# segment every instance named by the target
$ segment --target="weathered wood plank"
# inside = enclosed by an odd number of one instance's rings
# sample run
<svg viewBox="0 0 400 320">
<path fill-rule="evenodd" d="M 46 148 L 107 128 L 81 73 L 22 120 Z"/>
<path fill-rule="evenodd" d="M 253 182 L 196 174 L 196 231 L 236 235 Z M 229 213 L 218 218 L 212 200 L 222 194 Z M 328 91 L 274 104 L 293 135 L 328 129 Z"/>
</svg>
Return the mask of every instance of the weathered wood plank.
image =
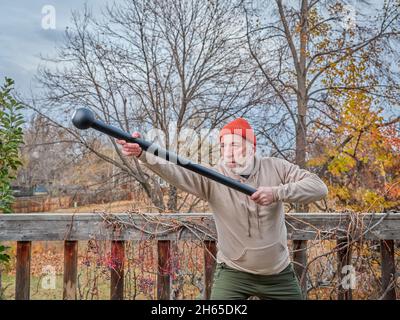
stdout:
<svg viewBox="0 0 400 320">
<path fill-rule="evenodd" d="M 104 216 L 96 214 L 9 214 L 7 218 L 0 216 L 0 241 L 6 239 L 16 239 L 17 241 L 60 240 L 77 240 L 77 241 L 94 239 L 101 240 L 143 240 L 154 239 L 153 231 L 157 231 L 157 239 L 164 240 L 192 240 L 194 236 L 192 232 L 183 226 L 183 224 L 188 224 L 192 225 L 198 223 L 202 226 L 195 230 L 197 235 L 196 239 L 203 238 L 212 240 L 206 234 L 215 232 L 214 222 L 211 214 L 205 215 L 188 214 L 172 215 L 147 214 L 142 216 L 126 214 L 111 214 Z M 171 219 L 183 222 L 181 226 L 172 226 Z M 165 227 L 159 223 L 169 223 L 172 227 Z"/>
<path fill-rule="evenodd" d="M 157 285 L 157 300 L 170 300 L 170 254 L 171 242 L 167 240 L 161 240 L 157 242 L 158 250 L 158 262 Z"/>
<path fill-rule="evenodd" d="M 40 213 L 38 214 L 16 214 L 0 215 L 0 241 L 72 240 L 88 240 L 92 239 L 105 240 L 145 240 L 154 238 L 153 231 L 157 232 L 156 237 L 160 240 L 215 240 L 216 232 L 212 213 L 200 214 L 108 214 L 102 216 L 98 214 L 52 214 Z M 286 215 L 286 220 L 288 232 L 288 239 L 299 240 L 333 239 L 345 235 L 351 223 L 357 226 L 362 226 L 362 230 L 357 230 L 352 236 L 353 240 L 360 236 L 367 240 L 391 240 L 400 239 L 400 213 L 380 214 L 358 214 L 356 218 L 362 220 L 362 223 L 356 223 L 348 214 L 328 213 L 292 213 Z M 198 229 L 193 234 L 193 228 L 185 228 L 189 225 L 198 224 Z M 169 227 L 159 222 L 169 224 Z"/>
<path fill-rule="evenodd" d="M 77 272 L 78 250 L 78 241 L 64 241 L 64 262 L 63 285 L 63 300 L 77 300 Z"/>
<path fill-rule="evenodd" d="M 124 270 L 125 248 L 124 241 L 112 241 L 111 244 L 111 274 L 110 297 L 111 300 L 123 300 L 124 282 Z"/>
<path fill-rule="evenodd" d="M 16 300 L 29 300 L 30 296 L 30 276 L 31 254 L 31 241 L 17 241 L 16 268 L 16 274 L 15 297 Z"/>
<path fill-rule="evenodd" d="M 216 242 L 214 241 L 210 241 L 206 240 L 208 241 L 204 241 L 204 288 L 203 299 L 208 300 L 210 299 L 213 280 L 213 277 L 216 266 L 216 255 L 217 251 Z"/>
<path fill-rule="evenodd" d="M 395 267 L 394 250 L 394 240 L 380 240 L 381 262 L 382 284 L 382 299 L 387 300 L 396 300 L 396 286 L 394 285 L 395 281 L 395 277 L 396 271 Z"/>
</svg>

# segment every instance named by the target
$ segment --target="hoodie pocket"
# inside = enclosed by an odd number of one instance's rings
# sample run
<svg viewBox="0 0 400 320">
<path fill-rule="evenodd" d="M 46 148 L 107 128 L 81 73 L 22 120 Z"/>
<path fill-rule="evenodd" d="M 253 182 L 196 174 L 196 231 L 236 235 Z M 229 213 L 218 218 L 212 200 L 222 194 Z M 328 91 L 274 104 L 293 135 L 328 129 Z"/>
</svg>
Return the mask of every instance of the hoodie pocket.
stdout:
<svg viewBox="0 0 400 320">
<path fill-rule="evenodd" d="M 243 267 L 250 270 L 259 269 L 274 269 L 278 265 L 279 265 L 282 259 L 286 258 L 286 248 L 282 243 L 278 242 L 273 244 L 262 247 L 254 248 L 245 248 L 242 253 L 240 257 L 234 260 L 238 264 Z"/>
<path fill-rule="evenodd" d="M 217 247 L 218 251 L 221 251 L 224 256 L 233 261 L 234 261 L 240 258 L 244 255 L 245 251 L 245 249 L 236 249 L 232 246 L 227 244 L 223 245 L 220 244 L 222 243 L 217 243 Z"/>
</svg>

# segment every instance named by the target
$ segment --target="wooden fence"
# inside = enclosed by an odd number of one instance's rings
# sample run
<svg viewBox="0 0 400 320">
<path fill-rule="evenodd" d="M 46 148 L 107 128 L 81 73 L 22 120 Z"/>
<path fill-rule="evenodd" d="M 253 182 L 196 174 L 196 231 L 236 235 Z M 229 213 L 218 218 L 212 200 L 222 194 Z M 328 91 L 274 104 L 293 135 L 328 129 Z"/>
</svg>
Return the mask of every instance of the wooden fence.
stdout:
<svg viewBox="0 0 400 320">
<path fill-rule="evenodd" d="M 62 214 L 42 213 L 38 214 L 0 214 L 0 241 L 17 241 L 16 274 L 15 299 L 30 299 L 30 275 L 31 241 L 64 241 L 64 262 L 63 299 L 76 299 L 78 258 L 78 242 L 93 239 L 111 241 L 111 253 L 117 263 L 111 274 L 110 299 L 123 299 L 124 277 L 124 242 L 134 240 L 138 241 L 153 239 L 157 240 L 158 254 L 157 299 L 170 299 L 170 275 L 162 271 L 166 269 L 170 255 L 171 241 L 182 240 L 200 240 L 204 242 L 204 286 L 203 299 L 209 299 L 217 249 L 215 236 L 216 232 L 212 214 L 95 214 L 91 213 L 79 214 Z M 304 269 L 307 263 L 307 240 L 337 240 L 336 252 L 338 261 L 337 267 L 340 271 L 342 266 L 350 263 L 351 253 L 349 242 L 356 242 L 362 239 L 380 241 L 381 259 L 381 287 L 383 299 L 396 299 L 396 292 L 392 282 L 396 274 L 395 265 L 394 241 L 400 239 L 400 213 L 361 214 L 333 213 L 294 213 L 285 215 L 289 239 L 293 241 L 295 267 L 304 289 L 305 284 Z M 338 299 L 351 299 L 352 295 L 351 289 L 345 290 L 341 288 L 338 293 Z M 343 276 L 339 270 L 338 275 Z"/>
</svg>

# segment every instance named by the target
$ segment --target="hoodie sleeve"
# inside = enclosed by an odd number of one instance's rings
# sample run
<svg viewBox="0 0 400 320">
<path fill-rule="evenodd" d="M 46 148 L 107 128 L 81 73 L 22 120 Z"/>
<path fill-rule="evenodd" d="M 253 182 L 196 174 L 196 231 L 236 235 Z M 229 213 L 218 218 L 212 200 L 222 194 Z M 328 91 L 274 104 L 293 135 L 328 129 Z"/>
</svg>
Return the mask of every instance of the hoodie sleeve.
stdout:
<svg viewBox="0 0 400 320">
<path fill-rule="evenodd" d="M 209 183 L 209 179 L 182 167 L 178 165 L 147 152 L 143 151 L 138 159 L 149 169 L 169 183 L 184 191 L 192 194 L 204 200 L 208 200 L 210 187 Z"/>
<path fill-rule="evenodd" d="M 305 203 L 305 204 L 320 200 L 326 197 L 328 193 L 328 189 L 326 185 L 317 175 L 299 167 L 299 166 L 291 163 L 283 159 L 279 159 L 277 162 L 277 168 L 282 180 L 282 184 L 277 187 L 273 187 L 275 200 L 294 203 L 294 202 Z"/>
</svg>

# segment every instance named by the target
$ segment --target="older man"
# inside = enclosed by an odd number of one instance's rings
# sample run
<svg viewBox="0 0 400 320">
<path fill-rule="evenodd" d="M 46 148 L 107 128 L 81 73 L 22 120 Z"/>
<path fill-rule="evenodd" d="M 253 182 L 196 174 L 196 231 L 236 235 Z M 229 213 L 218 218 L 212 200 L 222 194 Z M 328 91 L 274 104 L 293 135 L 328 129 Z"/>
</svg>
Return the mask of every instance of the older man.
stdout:
<svg viewBox="0 0 400 320">
<path fill-rule="evenodd" d="M 225 125 L 220 132 L 221 158 L 214 170 L 238 180 L 257 189 L 250 197 L 244 194 L 165 160 L 154 159 L 154 155 L 143 151 L 138 144 L 117 140 L 122 146 L 122 153 L 127 156 L 136 156 L 148 168 L 168 182 L 185 191 L 193 194 L 207 201 L 213 211 L 218 237 L 217 267 L 214 276 L 211 299 L 245 299 L 251 296 L 257 296 L 262 299 L 302 299 L 302 294 L 289 257 L 283 202 L 309 203 L 324 198 L 328 192 L 326 185 L 318 176 L 283 159 L 272 157 L 260 157 L 255 153 L 256 139 L 252 128 L 245 119 L 239 118 Z M 132 137 L 140 137 L 140 133 L 135 132 Z"/>
</svg>

